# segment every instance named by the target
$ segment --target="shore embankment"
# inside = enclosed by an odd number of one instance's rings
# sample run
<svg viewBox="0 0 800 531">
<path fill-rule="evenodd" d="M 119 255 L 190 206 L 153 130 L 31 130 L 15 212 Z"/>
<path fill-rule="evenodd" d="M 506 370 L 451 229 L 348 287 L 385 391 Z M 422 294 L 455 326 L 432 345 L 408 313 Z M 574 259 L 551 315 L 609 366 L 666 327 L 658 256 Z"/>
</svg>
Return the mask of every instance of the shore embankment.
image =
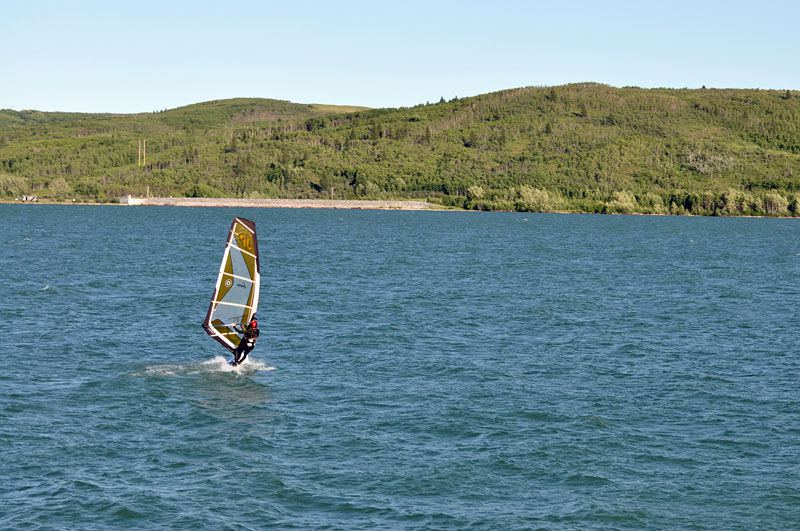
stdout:
<svg viewBox="0 0 800 531">
<path fill-rule="evenodd" d="M 226 207 L 249 208 L 318 208 L 341 209 L 382 210 L 428 210 L 441 209 L 441 206 L 421 201 L 395 200 L 336 200 L 314 199 L 258 199 L 236 198 L 200 198 L 178 197 L 151 197 L 147 198 L 135 197 L 125 197 L 120 199 L 120 204 L 135 206 L 172 206 L 195 207 Z"/>
</svg>

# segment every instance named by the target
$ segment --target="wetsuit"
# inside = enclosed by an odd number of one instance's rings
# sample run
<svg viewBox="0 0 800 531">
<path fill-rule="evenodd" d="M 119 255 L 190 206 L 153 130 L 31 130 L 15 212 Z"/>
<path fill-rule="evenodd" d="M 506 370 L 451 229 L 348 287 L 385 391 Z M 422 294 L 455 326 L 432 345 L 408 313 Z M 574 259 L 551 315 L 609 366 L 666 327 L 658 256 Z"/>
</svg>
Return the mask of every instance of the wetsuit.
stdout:
<svg viewBox="0 0 800 531">
<path fill-rule="evenodd" d="M 254 348 L 259 334 L 259 328 L 248 326 L 245 330 L 238 324 L 234 326 L 235 330 L 244 334 L 238 346 L 234 352 L 234 359 L 231 363 L 231 365 L 236 366 L 242 363 Z"/>
</svg>

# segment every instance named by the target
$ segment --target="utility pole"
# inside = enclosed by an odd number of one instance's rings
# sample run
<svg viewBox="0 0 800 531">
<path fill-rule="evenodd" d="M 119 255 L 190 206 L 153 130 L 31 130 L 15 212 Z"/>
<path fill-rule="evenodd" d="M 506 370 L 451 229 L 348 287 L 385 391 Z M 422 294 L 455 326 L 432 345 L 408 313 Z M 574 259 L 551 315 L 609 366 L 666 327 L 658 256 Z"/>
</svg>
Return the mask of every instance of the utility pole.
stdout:
<svg viewBox="0 0 800 531">
<path fill-rule="evenodd" d="M 137 166 L 142 167 L 146 165 L 146 139 L 139 139 L 138 144 L 138 151 Z"/>
<path fill-rule="evenodd" d="M 137 167 L 144 167 L 146 164 L 146 139 L 138 139 L 138 150 Z M 150 187 L 148 182 L 146 186 L 146 197 L 150 197 Z"/>
<path fill-rule="evenodd" d="M 146 139 L 143 139 L 142 143 L 143 145 L 142 167 L 146 166 Z M 149 174 L 148 176 L 148 181 L 146 193 L 148 198 L 150 197 Z"/>
</svg>

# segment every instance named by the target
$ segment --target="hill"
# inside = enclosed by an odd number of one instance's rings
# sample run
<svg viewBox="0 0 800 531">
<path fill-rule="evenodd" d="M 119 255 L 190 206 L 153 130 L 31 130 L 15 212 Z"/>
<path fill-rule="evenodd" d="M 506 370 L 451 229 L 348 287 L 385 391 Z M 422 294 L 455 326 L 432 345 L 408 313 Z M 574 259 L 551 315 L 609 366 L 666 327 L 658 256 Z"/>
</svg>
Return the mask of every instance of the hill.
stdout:
<svg viewBox="0 0 800 531">
<path fill-rule="evenodd" d="M 407 108 L 373 109 L 298 104 L 267 99 L 238 99 L 207 102 L 159 112 L 127 115 L 0 111 L 0 195 L 37 194 L 59 199 L 105 200 L 127 194 L 187 195 L 194 196 L 301 198 L 424 198 L 452 206 L 487 209 L 716 214 L 800 215 L 800 92 L 734 89 L 646 89 L 585 83 L 554 87 L 528 87 Z M 137 165 L 139 140 L 147 140 L 147 164 Z"/>
</svg>

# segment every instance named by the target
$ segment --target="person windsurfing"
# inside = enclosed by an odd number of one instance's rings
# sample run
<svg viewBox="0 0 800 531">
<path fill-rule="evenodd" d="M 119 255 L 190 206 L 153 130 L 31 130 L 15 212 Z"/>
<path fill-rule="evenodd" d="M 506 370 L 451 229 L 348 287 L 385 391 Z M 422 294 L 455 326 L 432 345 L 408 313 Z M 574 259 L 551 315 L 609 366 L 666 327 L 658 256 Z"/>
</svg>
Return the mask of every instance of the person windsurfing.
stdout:
<svg viewBox="0 0 800 531">
<path fill-rule="evenodd" d="M 258 327 L 257 317 L 254 313 L 249 323 L 243 326 L 237 323 L 233 326 L 237 332 L 243 334 L 238 346 L 234 352 L 234 359 L 229 363 L 234 367 L 244 362 L 248 355 L 254 348 L 260 333 Z"/>
</svg>

